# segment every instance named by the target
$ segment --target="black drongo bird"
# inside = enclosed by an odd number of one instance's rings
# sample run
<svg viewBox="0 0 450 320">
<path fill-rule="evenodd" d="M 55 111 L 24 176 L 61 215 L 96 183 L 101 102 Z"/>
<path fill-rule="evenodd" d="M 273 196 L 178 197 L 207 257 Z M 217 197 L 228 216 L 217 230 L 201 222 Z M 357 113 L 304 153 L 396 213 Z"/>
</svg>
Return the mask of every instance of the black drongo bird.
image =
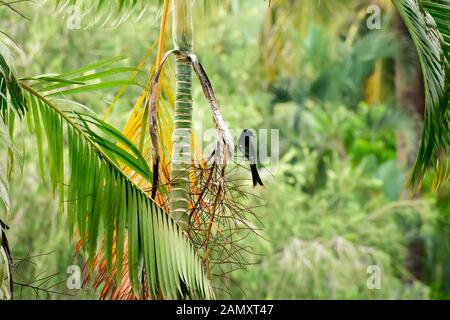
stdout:
<svg viewBox="0 0 450 320">
<path fill-rule="evenodd" d="M 258 184 L 264 186 L 259 175 L 256 164 L 257 162 L 257 156 L 256 151 L 250 139 L 252 137 L 254 137 L 253 132 L 247 129 L 244 129 L 240 136 L 238 140 L 238 146 L 239 150 L 243 153 L 245 157 L 250 163 L 250 167 L 252 176 L 253 186 L 254 188 Z"/>
</svg>

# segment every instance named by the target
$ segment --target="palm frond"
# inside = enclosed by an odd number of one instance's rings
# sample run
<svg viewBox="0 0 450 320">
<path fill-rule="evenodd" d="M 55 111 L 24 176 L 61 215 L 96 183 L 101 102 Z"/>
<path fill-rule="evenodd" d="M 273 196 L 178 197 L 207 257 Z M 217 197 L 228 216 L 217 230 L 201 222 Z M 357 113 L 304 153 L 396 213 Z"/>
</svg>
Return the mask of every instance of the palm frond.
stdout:
<svg viewBox="0 0 450 320">
<path fill-rule="evenodd" d="M 117 11 L 120 12 L 124 10 L 138 6 L 145 6 L 150 1 L 142 0 L 118 0 L 110 1 L 98 0 L 94 1 L 88 0 L 56 0 L 56 6 L 63 6 L 79 4 L 83 4 L 91 6 L 97 8 L 97 10 L 101 10 L 104 8 L 109 8 L 110 5 L 114 6 Z M 154 0 L 153 3 L 158 3 L 160 6 L 163 2 L 163 0 Z"/>
<path fill-rule="evenodd" d="M 0 207 L 1 209 L 3 205 L 4 207 L 7 215 L 8 215 L 11 205 L 10 197 L 5 183 L 2 177 L 0 175 L 0 205 L 1 203 Z M 1 218 L 3 216 L 1 215 L 0 215 Z"/>
<path fill-rule="evenodd" d="M 159 176 L 161 181 L 157 189 L 153 189 L 153 184 L 132 172 L 126 167 L 122 168 L 138 186 L 147 191 L 152 193 L 152 197 L 161 207 L 166 207 L 167 203 L 168 187 L 170 183 L 170 177 L 169 166 L 172 143 L 172 135 L 173 125 L 171 117 L 174 107 L 174 101 L 171 86 L 173 72 L 166 73 L 161 69 L 161 82 L 151 91 L 151 80 L 157 71 L 156 69 L 161 63 L 163 59 L 163 54 L 166 44 L 166 23 L 169 10 L 169 0 L 164 0 L 164 4 L 161 17 L 160 34 L 158 40 L 153 43 L 138 65 L 137 69 L 141 69 L 151 54 L 157 49 L 155 63 L 151 65 L 147 84 L 137 101 L 125 126 L 123 134 L 129 138 L 142 154 L 148 163 L 153 163 L 154 156 L 147 131 L 148 121 L 150 110 L 150 91 L 154 101 L 157 101 L 157 105 L 153 107 L 152 112 L 157 112 L 156 123 L 156 129 L 158 132 L 158 156 L 162 165 L 158 167 L 153 166 L 152 173 L 155 173 L 151 180 L 155 181 Z M 131 292 L 127 277 L 124 277 L 124 283 L 119 287 L 113 285 L 108 277 L 105 278 L 104 255 L 100 255 L 98 260 L 99 272 L 94 282 L 97 286 L 104 285 L 101 294 L 103 298 L 109 296 L 113 299 L 133 299 L 134 295 Z M 126 89 L 128 87 L 123 85 L 106 112 L 105 117 L 111 112 L 115 102 Z M 124 265 L 124 273 L 127 273 L 127 265 Z M 125 259 L 127 258 L 128 252 L 125 252 Z M 128 150 L 128 146 L 121 146 Z M 160 98 L 155 100 L 155 96 Z"/>
<path fill-rule="evenodd" d="M 119 56 L 117 57 L 107 58 L 66 73 L 54 75 L 42 75 L 24 78 L 20 80 L 27 82 L 33 89 L 47 97 L 55 97 L 76 94 L 115 87 L 122 85 L 131 86 L 141 86 L 138 82 L 133 79 L 129 79 L 129 76 L 123 79 L 119 76 L 131 73 L 139 73 L 138 69 L 130 67 L 118 67 L 113 65 L 119 62 L 125 60 L 127 56 Z"/>
<path fill-rule="evenodd" d="M 13 12 L 17 14 L 23 18 L 29 20 L 29 18 L 24 15 L 18 10 L 13 6 L 16 3 L 21 2 L 30 1 L 32 0 L 24 0 L 20 1 L 0 1 L 0 7 L 4 7 L 3 6 L 7 8 Z"/>
<path fill-rule="evenodd" d="M 128 268 L 130 280 L 135 293 L 139 292 L 140 275 L 142 271 L 140 265 L 140 258 L 144 261 L 145 271 L 149 276 L 149 286 L 152 296 L 156 296 L 160 286 L 163 297 L 174 299 L 185 295 L 181 288 L 182 281 L 194 297 L 212 298 L 212 293 L 201 263 L 190 245 L 189 241 L 170 217 L 139 188 L 121 172 L 119 164 L 124 164 L 142 174 L 148 176 L 149 170 L 142 158 L 134 158 L 111 142 L 105 140 L 89 128 L 88 122 L 101 129 L 104 134 L 112 129 L 90 115 L 89 118 L 78 115 L 81 125 L 57 110 L 55 106 L 31 89 L 25 87 L 29 93 L 33 111 L 38 114 L 45 130 L 49 148 L 50 175 L 54 189 L 58 189 L 61 209 L 67 199 L 68 224 L 71 231 L 76 224 L 82 240 L 86 233 L 85 244 L 92 262 L 97 251 L 97 242 L 103 226 L 107 264 L 112 268 L 112 256 L 116 254 L 116 270 L 122 270 L 121 259 L 123 252 L 123 236 L 126 232 L 128 239 Z M 66 197 L 64 185 L 63 150 L 64 126 L 68 140 L 69 158 L 69 185 Z M 127 140 L 117 132 L 111 133 L 122 143 Z M 115 245 L 113 243 L 114 231 L 118 234 Z M 193 274 L 188 274 L 183 270 L 188 270 Z M 117 280 L 121 279 L 119 272 Z"/>
<path fill-rule="evenodd" d="M 153 298 L 159 296 L 168 299 L 185 298 L 214 298 L 210 282 L 203 268 L 202 262 L 187 237 L 163 209 L 159 206 L 120 169 L 123 166 L 135 171 L 145 179 L 149 179 L 150 173 L 145 161 L 122 134 L 103 122 L 90 115 L 62 111 L 50 100 L 24 82 L 18 81 L 2 64 L 2 77 L 7 79 L 6 88 L 9 99 L 0 111 L 6 108 L 21 116 L 27 111 L 37 143 L 41 160 L 44 159 L 44 142 L 47 141 L 47 161 L 49 174 L 54 194 L 59 194 L 60 212 L 67 210 L 69 230 L 71 237 L 76 227 L 92 265 L 98 250 L 98 243 L 103 240 L 108 270 L 111 272 L 115 260 L 116 280 L 120 284 L 125 240 L 127 237 L 128 265 L 129 278 L 136 297 L 141 295 L 142 274 L 147 274 L 146 287 Z M 131 151 L 129 152 L 117 147 L 117 143 L 127 145 Z M 68 159 L 64 155 L 64 148 L 67 143 Z M 69 173 L 67 182 L 65 171 L 66 166 Z M 57 85 L 67 84 L 58 80 Z"/>
<path fill-rule="evenodd" d="M 447 59 L 449 59 L 450 41 L 450 29 L 449 25 L 450 17 L 450 0 L 422 0 L 422 4 L 424 8 L 433 18 L 435 22 L 437 27 L 443 38 L 444 42 L 444 48 Z"/>
<path fill-rule="evenodd" d="M 116 27 L 128 20 L 133 16 L 138 20 L 144 16 L 149 6 L 158 6 L 162 4 L 163 0 L 155 0 L 151 1 L 139 0 L 120 0 L 110 1 L 98 0 L 94 1 L 78 0 L 56 0 L 56 11 L 63 14 L 70 12 L 71 6 L 77 6 L 85 19 L 90 17 L 89 24 L 85 28 L 103 27 L 107 25 L 114 27 Z"/>
<path fill-rule="evenodd" d="M 158 202 L 162 205 L 167 201 L 167 194 L 165 186 L 169 184 L 170 179 L 169 168 L 170 158 L 172 147 L 172 132 L 173 130 L 172 115 L 174 108 L 174 99 L 171 85 L 173 77 L 173 72 L 166 72 L 163 70 L 160 76 L 159 86 L 155 93 L 160 97 L 157 100 L 156 115 L 156 126 L 158 137 L 158 153 L 160 157 L 159 175 L 160 179 L 159 191 L 157 197 Z M 148 163 L 153 163 L 152 147 L 150 138 L 147 134 L 149 107 L 149 99 L 151 80 L 157 68 L 156 62 L 150 70 L 150 76 L 146 87 L 142 92 L 136 103 L 122 132 L 131 141 L 137 146 Z M 152 184 L 145 181 L 140 181 L 139 184 L 144 190 L 150 190 Z M 133 180 L 139 177 L 132 177 Z"/>
<path fill-rule="evenodd" d="M 11 105 L 19 116 L 23 116 L 25 114 L 26 110 L 25 100 L 18 80 L 13 71 L 10 67 L 4 56 L 0 54 L 0 115 L 4 121 L 7 117 L 7 113 L 9 109 L 7 105 Z"/>
<path fill-rule="evenodd" d="M 225 183 L 224 174 L 224 167 L 212 169 L 207 168 L 194 134 L 192 134 L 192 145 L 195 161 L 189 169 L 190 192 L 192 196 L 189 202 L 189 213 L 191 224 L 189 228 L 190 237 L 198 252 L 203 254 L 203 260 L 211 279 L 213 276 L 226 277 L 226 273 L 220 266 L 222 262 L 231 268 L 240 268 L 244 262 L 242 253 L 246 249 L 239 247 L 234 232 L 241 224 L 245 224 L 245 215 L 252 214 L 250 209 L 239 206 L 234 199 L 244 197 L 238 186 L 230 186 Z M 170 185 L 170 165 L 172 149 L 173 115 L 175 106 L 171 84 L 174 74 L 170 67 L 170 63 L 166 59 L 170 53 L 178 50 L 169 50 L 163 58 L 161 53 L 152 66 L 147 87 L 142 93 L 135 106 L 123 132 L 134 143 L 138 146 L 150 164 L 159 158 L 160 166 L 154 166 L 153 172 L 159 169 L 160 182 L 157 188 L 154 183 L 151 187 L 147 181 L 139 181 L 138 184 L 145 184 L 145 188 L 155 193 L 155 201 L 164 205 L 167 198 L 167 192 L 161 192 L 161 186 Z M 211 84 L 195 55 L 190 55 L 194 69 L 198 75 L 207 100 L 210 105 L 220 142 L 221 150 L 227 150 L 231 148 L 231 138 L 220 114 Z M 128 296 L 126 286 L 114 291 L 113 295 Z M 159 44 L 164 43 L 164 31 L 160 35 Z M 213 265 L 219 267 L 219 273 L 212 272 Z M 162 66 L 165 61 L 168 70 L 164 70 Z M 150 135 L 146 134 L 148 125 L 150 130 Z M 199 168 L 194 163 L 200 163 Z"/>
<path fill-rule="evenodd" d="M 6 221 L 9 217 L 11 206 L 11 199 L 8 191 L 9 188 L 7 179 L 3 171 L 3 167 L 0 163 L 0 221 Z M 8 160 L 20 158 L 17 150 L 14 144 L 10 135 L 10 131 L 3 121 L 0 121 L 0 148 L 5 146 L 8 150 Z"/>
<path fill-rule="evenodd" d="M 437 188 L 450 178 L 446 159 L 450 145 L 450 138 L 449 89 L 448 82 L 449 78 L 448 53 L 448 18 L 450 14 L 450 3 L 446 1 L 394 0 L 393 1 L 415 44 L 421 64 L 425 89 L 425 107 L 424 124 L 418 154 L 410 179 L 410 183 L 419 187 L 425 173 L 430 166 L 434 167 L 436 171 L 433 185 Z M 438 25 L 433 17 L 438 19 Z"/>
<path fill-rule="evenodd" d="M 0 219 L 0 300 L 8 300 L 12 299 L 13 291 L 12 266 L 12 260 L 9 248 L 8 241 L 5 234 L 5 230 L 7 227 Z"/>
</svg>

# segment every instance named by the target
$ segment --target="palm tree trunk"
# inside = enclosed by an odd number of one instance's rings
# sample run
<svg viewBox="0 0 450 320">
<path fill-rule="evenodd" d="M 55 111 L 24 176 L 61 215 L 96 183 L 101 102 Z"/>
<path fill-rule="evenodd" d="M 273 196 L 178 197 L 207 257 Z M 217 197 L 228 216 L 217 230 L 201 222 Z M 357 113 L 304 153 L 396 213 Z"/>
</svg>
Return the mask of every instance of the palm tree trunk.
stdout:
<svg viewBox="0 0 450 320">
<path fill-rule="evenodd" d="M 411 55 L 405 59 L 405 57 L 397 58 L 395 65 L 395 80 L 394 78 L 396 100 L 397 104 L 402 107 L 405 112 L 410 115 L 415 122 L 415 134 L 419 142 L 420 138 L 424 119 L 425 101 L 424 81 L 418 56 L 414 47 L 413 41 L 406 27 L 399 14 L 396 14 L 394 22 L 398 41 L 401 44 L 402 52 Z M 407 145 L 407 137 L 404 129 L 399 128 L 396 133 L 397 153 L 397 160 L 400 166 L 412 167 L 414 163 L 417 150 L 411 150 Z"/>
<path fill-rule="evenodd" d="M 176 57 L 176 94 L 173 139 L 174 144 L 172 151 L 171 165 L 170 212 L 173 218 L 187 231 L 189 221 L 189 217 L 187 213 L 189 201 L 189 192 L 190 188 L 189 179 L 189 174 L 192 156 L 191 147 L 192 109 L 192 70 L 190 61 L 186 56 L 178 54 Z M 191 10 L 192 4 L 192 0 L 173 0 L 173 39 L 175 48 L 185 53 L 191 53 L 193 45 L 193 31 Z"/>
</svg>

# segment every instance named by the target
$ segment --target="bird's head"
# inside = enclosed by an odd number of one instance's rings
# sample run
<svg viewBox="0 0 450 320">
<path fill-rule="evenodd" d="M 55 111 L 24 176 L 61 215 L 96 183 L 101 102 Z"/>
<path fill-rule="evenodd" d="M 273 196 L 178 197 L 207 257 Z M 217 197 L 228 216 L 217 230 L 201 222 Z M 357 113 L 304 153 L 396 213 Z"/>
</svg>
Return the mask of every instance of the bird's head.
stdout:
<svg viewBox="0 0 450 320">
<path fill-rule="evenodd" d="M 248 129 L 244 129 L 243 131 L 243 135 L 250 137 L 255 137 L 252 131 Z"/>
</svg>

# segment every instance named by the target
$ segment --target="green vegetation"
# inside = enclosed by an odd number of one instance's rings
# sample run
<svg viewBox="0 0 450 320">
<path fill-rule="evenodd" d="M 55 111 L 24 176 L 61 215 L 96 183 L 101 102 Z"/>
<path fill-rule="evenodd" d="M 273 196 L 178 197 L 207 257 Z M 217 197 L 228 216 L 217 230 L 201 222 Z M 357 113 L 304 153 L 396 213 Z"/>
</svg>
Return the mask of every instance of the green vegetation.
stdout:
<svg viewBox="0 0 450 320">
<path fill-rule="evenodd" d="M 292 299 L 448 299 L 450 295 L 450 193 L 448 52 L 450 9 L 449 0 L 377 1 L 382 16 L 380 29 L 370 30 L 366 2 L 270 1 L 192 1 L 166 1 L 119 1 L 114 4 L 68 1 L 14 4 L 15 11 L 0 3 L 0 88 L 3 94 L 0 103 L 0 220 L 6 223 L 0 230 L 0 298 L 9 298 L 12 273 L 14 298 L 68 299 L 127 298 L 177 299 L 181 298 Z M 171 161 L 171 151 L 184 146 L 194 125 L 201 122 L 203 131 L 215 127 L 221 150 L 228 150 L 228 128 L 280 129 L 279 168 L 259 167 L 265 187 L 252 189 L 249 171 L 233 164 L 211 167 Z M 85 284 L 79 291 L 67 288 L 67 268 L 73 264 L 84 268 Z M 80 29 L 67 28 L 71 3 L 81 4 L 81 12 L 90 12 L 80 20 Z M 380 272 L 379 288 L 371 288 L 372 271 Z M 177 48 L 166 61 L 163 52 Z M 194 154 L 192 160 L 209 156 Z M 14 268 L 8 266 L 10 254 Z"/>
</svg>

